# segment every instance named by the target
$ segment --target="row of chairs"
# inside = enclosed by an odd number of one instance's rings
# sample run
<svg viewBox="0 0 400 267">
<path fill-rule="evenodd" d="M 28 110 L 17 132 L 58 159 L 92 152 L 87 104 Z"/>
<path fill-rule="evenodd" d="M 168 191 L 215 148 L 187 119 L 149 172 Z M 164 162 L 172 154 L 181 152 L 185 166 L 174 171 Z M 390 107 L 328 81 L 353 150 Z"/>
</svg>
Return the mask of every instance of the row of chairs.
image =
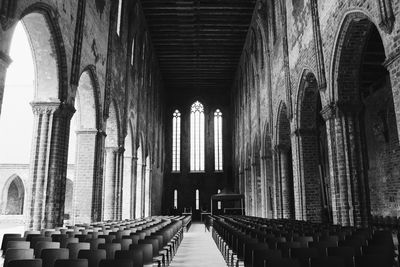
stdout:
<svg viewBox="0 0 400 267">
<path fill-rule="evenodd" d="M 341 231 L 339 226 L 330 226 L 291 220 L 271 220 L 251 217 L 237 216 L 214 216 L 213 221 L 213 238 L 229 266 L 259 266 L 318 267 L 367 267 L 378 266 L 387 267 L 398 266 L 395 260 L 394 245 L 392 235 L 390 231 L 374 231 L 370 229 L 351 229 L 345 226 Z"/>
<path fill-rule="evenodd" d="M 183 221 L 186 217 L 166 217 L 154 217 L 144 220 L 98 223 L 90 225 L 76 225 L 65 228 L 47 229 L 40 231 L 26 231 L 24 235 L 16 234 L 4 234 L 1 247 L 4 259 L 4 267 L 67 267 L 71 266 L 86 267 L 98 267 L 119 266 L 123 267 L 162 266 L 168 266 L 172 260 L 183 237 Z"/>
</svg>

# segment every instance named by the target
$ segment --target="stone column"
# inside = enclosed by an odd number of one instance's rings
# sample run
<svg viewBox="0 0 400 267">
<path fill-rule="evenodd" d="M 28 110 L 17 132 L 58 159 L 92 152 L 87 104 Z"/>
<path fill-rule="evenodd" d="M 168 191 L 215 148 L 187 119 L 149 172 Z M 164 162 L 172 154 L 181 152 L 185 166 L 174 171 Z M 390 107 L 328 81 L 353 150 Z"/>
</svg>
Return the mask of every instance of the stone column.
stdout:
<svg viewBox="0 0 400 267">
<path fill-rule="evenodd" d="M 252 210 L 253 216 L 258 216 L 258 212 L 257 193 L 257 176 L 256 171 L 257 165 L 254 160 L 253 158 L 252 160 L 253 162 L 251 163 L 250 178 L 251 183 L 252 199 Z"/>
<path fill-rule="evenodd" d="M 135 219 L 136 217 L 136 182 L 137 166 L 137 162 L 138 158 L 135 156 L 133 156 L 132 159 L 132 167 L 131 192 L 131 217 Z"/>
<path fill-rule="evenodd" d="M 334 222 L 345 226 L 366 226 L 368 223 L 368 211 L 367 192 L 361 147 L 359 120 L 359 105 L 348 103 L 337 103 L 323 109 L 322 113 L 327 121 L 328 142 L 330 149 L 329 154 L 331 174 L 331 190 L 333 214 Z"/>
<path fill-rule="evenodd" d="M 322 221 L 323 206 L 322 199 L 323 179 L 321 176 L 319 168 L 319 156 L 317 130 L 310 128 L 298 128 L 295 132 L 297 139 L 299 151 L 298 156 L 298 161 L 299 167 L 296 177 L 300 180 L 298 184 L 299 188 L 295 192 L 296 206 L 299 201 L 301 204 L 301 211 L 303 215 L 302 219 L 309 221 L 318 222 Z"/>
<path fill-rule="evenodd" d="M 116 178 L 117 163 L 118 153 L 119 147 L 105 147 L 105 164 L 104 187 L 104 193 L 103 216 L 103 220 L 113 220 L 117 218 L 115 218 L 116 212 L 115 208 L 118 201 L 117 199 L 116 190 L 117 183 Z"/>
<path fill-rule="evenodd" d="M 336 133 L 335 122 L 336 112 L 334 106 L 328 105 L 322 109 L 321 114 L 325 120 L 327 133 L 328 152 L 329 162 L 329 184 L 331 200 L 332 210 L 332 218 L 334 224 L 340 224 L 342 220 L 341 217 L 341 213 L 340 196 L 338 178 L 337 168 L 336 151 Z"/>
<path fill-rule="evenodd" d="M 125 149 L 121 145 L 118 149 L 116 157 L 116 161 L 115 178 L 116 182 L 115 191 L 116 201 L 114 209 L 115 212 L 114 217 L 117 221 L 122 219 L 122 194 L 123 174 L 124 154 Z"/>
<path fill-rule="evenodd" d="M 261 209 L 262 209 L 261 213 L 261 217 L 266 218 L 268 217 L 268 193 L 267 170 L 267 166 L 266 157 L 267 156 L 263 155 L 260 157 L 261 171 Z"/>
<path fill-rule="evenodd" d="M 62 225 L 63 221 L 67 159 L 68 143 L 69 123 L 74 110 L 72 106 L 64 105 L 59 102 L 33 102 L 32 105 L 34 116 L 34 126 L 32 144 L 30 170 L 30 183 L 27 190 L 26 213 L 27 228 L 31 229 L 40 229 L 44 227 L 48 228 Z"/>
<path fill-rule="evenodd" d="M 45 210 L 44 222 L 42 222 L 42 228 L 53 228 L 56 226 L 62 226 L 64 218 L 65 195 L 66 187 L 67 169 L 68 151 L 70 126 L 70 122 L 75 110 L 74 106 L 67 104 L 61 104 L 58 109 L 54 112 L 50 148 L 50 152 L 48 176 L 49 176 L 47 187 L 47 194 Z"/>
<path fill-rule="evenodd" d="M 274 217 L 275 219 L 282 218 L 282 206 L 281 189 L 281 185 L 280 162 L 280 158 L 278 146 L 274 147 L 273 155 L 274 179 L 273 178 L 274 183 L 273 187 L 274 197 Z"/>
<path fill-rule="evenodd" d="M 133 157 L 131 156 L 124 156 L 124 167 L 123 172 L 122 201 L 122 214 L 123 219 L 131 219 L 132 217 L 131 209 L 132 197 L 132 183 L 133 171 L 132 173 L 133 165 Z"/>
<path fill-rule="evenodd" d="M 247 207 L 248 215 L 253 216 L 254 216 L 253 211 L 253 202 L 252 189 L 251 174 L 251 170 L 250 166 L 246 166 L 244 170 L 245 188 L 246 188 L 245 192 L 247 203 Z"/>
<path fill-rule="evenodd" d="M 140 161 L 136 160 L 136 177 L 135 182 L 136 180 L 135 187 L 135 200 L 136 198 L 135 205 L 135 218 L 137 219 L 142 217 L 142 204 L 143 206 L 142 198 L 143 192 L 142 193 L 143 168 L 143 163 Z"/>
<path fill-rule="evenodd" d="M 277 148 L 279 149 L 280 165 L 281 181 L 282 207 L 283 218 L 289 219 L 293 219 L 292 202 L 293 204 L 292 193 L 292 179 L 290 169 L 289 160 L 291 160 L 289 157 L 289 150 L 285 145 L 281 145 Z"/>
<path fill-rule="evenodd" d="M 144 192 L 144 216 L 146 217 L 150 216 L 151 212 L 151 183 L 152 173 L 151 166 L 146 166 L 145 180 L 144 187 L 145 191 Z"/>
<path fill-rule="evenodd" d="M 100 129 L 97 133 L 96 137 L 95 156 L 95 170 L 93 186 L 93 192 L 92 215 L 92 221 L 95 222 L 101 221 L 103 219 L 104 187 L 103 171 L 104 167 L 105 145 L 105 141 L 106 135 L 104 131 Z"/>
<path fill-rule="evenodd" d="M 93 202 L 94 198 L 94 192 L 97 188 L 95 187 L 96 171 L 96 146 L 98 133 L 97 129 L 85 129 L 76 131 L 76 157 L 75 168 L 74 191 L 73 209 L 74 223 L 88 223 L 92 222 L 93 217 L 93 212 L 96 210 Z"/>
<path fill-rule="evenodd" d="M 143 163 L 142 166 L 142 170 L 141 174 L 142 174 L 140 178 L 141 180 L 141 217 L 145 217 L 145 206 L 146 196 L 145 198 L 146 191 L 145 186 L 146 188 L 146 181 L 145 183 L 147 173 L 146 172 L 146 163 Z"/>
</svg>

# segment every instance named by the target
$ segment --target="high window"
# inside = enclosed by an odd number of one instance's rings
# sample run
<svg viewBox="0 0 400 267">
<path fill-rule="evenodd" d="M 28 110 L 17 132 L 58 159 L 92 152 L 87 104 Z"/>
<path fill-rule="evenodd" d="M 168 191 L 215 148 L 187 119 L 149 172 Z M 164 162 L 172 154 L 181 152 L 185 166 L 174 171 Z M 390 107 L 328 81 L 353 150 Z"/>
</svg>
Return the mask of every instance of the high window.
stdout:
<svg viewBox="0 0 400 267">
<path fill-rule="evenodd" d="M 197 188 L 196 193 L 196 210 L 199 210 L 200 209 L 199 204 L 199 199 L 200 201 L 199 196 L 199 191 Z"/>
<path fill-rule="evenodd" d="M 121 27 L 122 11 L 122 0 L 118 0 L 118 8 L 117 25 L 117 35 L 120 36 Z"/>
<path fill-rule="evenodd" d="M 133 67 L 135 56 L 135 38 L 132 39 L 131 52 L 131 58 L 130 63 Z"/>
<path fill-rule="evenodd" d="M 172 144 L 172 171 L 177 172 L 181 171 L 180 170 L 180 151 L 181 121 L 181 116 L 180 111 L 176 110 L 173 114 L 173 126 L 172 133 L 173 137 Z"/>
<path fill-rule="evenodd" d="M 218 210 L 221 210 L 222 208 L 222 204 L 220 200 L 219 202 L 218 200 L 217 205 Z M 221 191 L 219 188 L 217 192 L 219 195 L 221 192 Z"/>
<path fill-rule="evenodd" d="M 191 141 L 190 150 L 190 171 L 197 172 L 204 171 L 204 112 L 204 107 L 200 102 L 196 101 L 191 107 L 190 130 Z"/>
<path fill-rule="evenodd" d="M 214 139 L 215 159 L 215 171 L 222 171 L 223 169 L 223 155 L 222 146 L 223 148 L 222 141 L 222 114 L 221 112 L 218 108 L 214 113 Z"/>
<path fill-rule="evenodd" d="M 174 208 L 177 209 L 178 207 L 178 192 L 175 188 L 174 193 Z"/>
</svg>

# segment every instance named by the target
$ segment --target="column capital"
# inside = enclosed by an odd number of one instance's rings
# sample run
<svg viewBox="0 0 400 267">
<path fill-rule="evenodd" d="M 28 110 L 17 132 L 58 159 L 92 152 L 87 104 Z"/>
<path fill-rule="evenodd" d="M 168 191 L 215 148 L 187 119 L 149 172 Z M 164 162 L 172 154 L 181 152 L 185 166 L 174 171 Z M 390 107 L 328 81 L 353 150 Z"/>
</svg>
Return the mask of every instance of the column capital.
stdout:
<svg viewBox="0 0 400 267">
<path fill-rule="evenodd" d="M 394 64 L 400 60 L 400 51 L 395 53 L 390 54 L 386 60 L 384 61 L 383 66 L 388 70 L 389 70 L 394 66 L 397 64 Z"/>
<path fill-rule="evenodd" d="M 125 150 L 124 146 L 121 146 L 121 144 L 118 148 L 118 153 L 122 154 L 126 151 Z"/>
<path fill-rule="evenodd" d="M 327 121 L 335 117 L 336 117 L 336 108 L 334 104 L 332 103 L 331 103 L 322 108 L 321 112 L 320 113 L 324 120 Z"/>
<path fill-rule="evenodd" d="M 5 53 L 2 51 L 0 51 L 0 65 L 6 68 L 8 68 L 8 67 L 12 62 L 12 60 L 9 55 Z"/>
<path fill-rule="evenodd" d="M 73 105 L 65 103 L 61 103 L 59 106 L 59 110 L 58 108 L 57 113 L 61 116 L 66 118 L 71 119 L 73 115 L 76 111 L 75 107 Z"/>
<path fill-rule="evenodd" d="M 94 135 L 98 133 L 98 130 L 97 129 L 93 129 L 87 128 L 89 129 L 80 129 L 75 131 L 77 135 L 78 134 L 92 134 Z"/>
<path fill-rule="evenodd" d="M 349 114 L 358 114 L 362 109 L 363 108 L 361 103 L 357 102 L 345 101 L 337 101 L 329 104 L 322 108 L 321 112 L 320 112 L 325 121 L 326 121 L 339 116 L 340 113 Z"/>
<path fill-rule="evenodd" d="M 105 151 L 109 153 L 118 153 L 119 149 L 119 147 L 105 147 Z"/>
<path fill-rule="evenodd" d="M 288 145 L 284 144 L 276 144 L 274 148 L 275 152 L 286 152 L 290 150 L 290 147 Z"/>
<path fill-rule="evenodd" d="M 295 129 L 292 133 L 293 135 L 298 136 L 315 136 L 317 134 L 317 130 L 314 128 L 299 128 Z"/>
<path fill-rule="evenodd" d="M 33 112 L 35 115 L 44 114 L 52 114 L 57 110 L 58 110 L 60 106 L 60 102 L 33 102 L 29 103 L 31 104 Z"/>
<path fill-rule="evenodd" d="M 107 135 L 106 132 L 102 129 L 98 129 L 97 132 L 97 134 L 104 137 L 104 139 Z"/>
</svg>

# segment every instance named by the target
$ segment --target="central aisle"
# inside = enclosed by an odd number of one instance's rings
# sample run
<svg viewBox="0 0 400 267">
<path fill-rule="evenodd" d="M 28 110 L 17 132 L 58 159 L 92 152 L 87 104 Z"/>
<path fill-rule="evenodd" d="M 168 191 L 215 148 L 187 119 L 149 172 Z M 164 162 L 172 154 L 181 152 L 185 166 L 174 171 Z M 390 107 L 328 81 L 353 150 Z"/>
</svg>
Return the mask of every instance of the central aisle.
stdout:
<svg viewBox="0 0 400 267">
<path fill-rule="evenodd" d="M 193 223 L 190 228 L 189 232 L 184 233 L 184 237 L 182 242 L 178 249 L 178 251 L 173 260 L 170 266 L 173 267 L 198 267 L 225 267 L 227 266 L 211 235 L 211 232 L 205 232 L 204 224 L 200 223 Z"/>
</svg>

